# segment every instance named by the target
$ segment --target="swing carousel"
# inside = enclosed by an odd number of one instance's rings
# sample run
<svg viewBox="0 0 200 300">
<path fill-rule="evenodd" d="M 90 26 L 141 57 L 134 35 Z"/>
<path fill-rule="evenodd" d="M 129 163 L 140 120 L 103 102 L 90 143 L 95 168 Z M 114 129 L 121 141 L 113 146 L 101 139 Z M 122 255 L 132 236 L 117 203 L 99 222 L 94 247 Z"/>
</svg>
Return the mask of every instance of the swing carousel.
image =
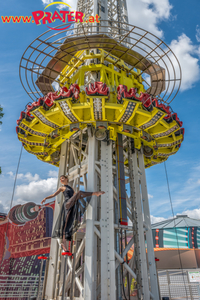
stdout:
<svg viewBox="0 0 200 300">
<path fill-rule="evenodd" d="M 58 242 L 52 239 L 49 266 L 46 282 L 46 299 L 66 299 L 113 299 L 131 296 L 131 282 L 135 279 L 137 299 L 159 299 L 159 295 L 152 238 L 149 207 L 145 173 L 145 169 L 161 163 L 178 152 L 184 137 L 184 130 L 177 114 L 170 105 L 178 92 L 181 82 L 181 72 L 179 63 L 175 55 L 165 43 L 152 34 L 138 27 L 114 21 L 110 22 L 102 19 L 101 24 L 80 24 L 76 27 L 54 33 L 50 30 L 35 39 L 24 52 L 20 64 L 20 76 L 22 84 L 31 100 L 20 114 L 16 129 L 19 140 L 27 152 L 36 156 L 39 160 L 59 167 L 59 175 L 68 174 L 70 185 L 77 191 L 83 186 L 85 190 L 102 190 L 106 193 L 97 199 L 93 199 L 89 205 L 82 201 L 82 207 L 87 209 L 74 237 L 73 257 L 62 258 Z M 54 216 L 54 224 L 62 205 L 62 196 L 58 195 L 56 202 Z M 127 253 L 134 243 L 134 256 L 128 261 Z M 128 242 L 126 235 L 127 231 L 132 231 L 134 237 Z M 147 246 L 147 258 L 145 248 L 145 239 Z M 150 277 L 149 285 L 148 272 Z"/>
</svg>

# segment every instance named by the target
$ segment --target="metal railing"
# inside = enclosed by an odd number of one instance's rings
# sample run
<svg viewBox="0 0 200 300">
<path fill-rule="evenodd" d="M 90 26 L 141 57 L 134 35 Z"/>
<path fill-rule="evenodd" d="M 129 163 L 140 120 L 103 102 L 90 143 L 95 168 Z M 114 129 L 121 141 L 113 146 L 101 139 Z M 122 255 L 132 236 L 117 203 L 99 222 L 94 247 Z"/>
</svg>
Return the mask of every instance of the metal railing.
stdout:
<svg viewBox="0 0 200 300">
<path fill-rule="evenodd" d="M 200 269 L 193 269 L 189 270 L 162 270 L 158 271 L 158 277 L 161 300 L 162 298 L 163 297 L 169 297 L 170 300 L 177 300 L 182 299 L 193 300 L 200 299 L 200 283 L 198 282 L 190 282 L 189 279 L 188 275 L 188 271 L 200 271 Z"/>
<path fill-rule="evenodd" d="M 8 298 L 26 300 L 37 299 L 35 298 L 41 299 L 43 284 L 44 276 L 41 276 L 40 286 L 39 283 L 39 275 L 34 276 L 26 275 L 0 275 L 0 299 L 4 299 Z"/>
</svg>

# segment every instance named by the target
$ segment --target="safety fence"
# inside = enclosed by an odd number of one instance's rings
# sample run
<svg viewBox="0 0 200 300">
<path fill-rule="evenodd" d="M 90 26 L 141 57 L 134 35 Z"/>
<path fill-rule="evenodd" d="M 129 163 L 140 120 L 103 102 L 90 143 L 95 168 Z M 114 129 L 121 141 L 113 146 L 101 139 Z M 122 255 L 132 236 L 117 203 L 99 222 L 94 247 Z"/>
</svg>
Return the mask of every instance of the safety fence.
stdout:
<svg viewBox="0 0 200 300">
<path fill-rule="evenodd" d="M 162 270 L 158 271 L 158 278 L 160 293 L 160 300 L 164 297 L 169 297 L 169 300 L 182 300 L 180 299 L 195 300 L 200 299 L 200 283 L 196 282 L 190 282 L 188 274 L 188 271 L 200 271 L 200 269 L 193 270 Z M 44 276 L 42 276 L 39 284 L 39 276 L 4 275 L 0 275 L 0 299 L 6 299 L 19 300 L 17 299 L 26 300 L 41 299 L 42 297 L 43 286 Z M 135 297 L 130 297 L 135 300 Z"/>
<path fill-rule="evenodd" d="M 0 275 L 0 299 L 10 299 L 15 300 L 19 299 L 24 300 L 30 300 L 38 298 L 41 299 L 43 284 L 44 276 L 41 277 L 40 284 L 39 281 L 39 275 L 37 276 L 33 275 L 35 276 L 4 275 Z"/>
<path fill-rule="evenodd" d="M 191 272 L 200 271 L 200 269 L 190 270 L 162 270 L 158 271 L 158 279 L 160 291 L 160 295 L 161 299 L 164 297 L 169 297 L 169 300 L 189 299 L 193 300 L 200 299 L 200 282 L 190 282 L 188 272 L 191 271 Z"/>
</svg>

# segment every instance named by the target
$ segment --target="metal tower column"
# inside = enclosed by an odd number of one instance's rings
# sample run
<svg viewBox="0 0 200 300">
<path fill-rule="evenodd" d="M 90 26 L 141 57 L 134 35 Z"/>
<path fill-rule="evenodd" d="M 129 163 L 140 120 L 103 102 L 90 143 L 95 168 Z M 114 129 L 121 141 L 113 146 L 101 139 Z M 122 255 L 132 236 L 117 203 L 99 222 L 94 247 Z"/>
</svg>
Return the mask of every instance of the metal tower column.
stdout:
<svg viewBox="0 0 200 300">
<path fill-rule="evenodd" d="M 151 226 L 150 214 L 148 198 L 147 186 L 146 179 L 144 163 L 143 152 L 143 148 L 141 148 L 141 150 L 138 154 L 139 166 L 141 173 L 141 189 L 142 195 L 143 211 L 144 215 L 145 227 L 147 228 L 146 233 L 147 250 L 149 269 L 150 277 L 151 291 L 154 296 L 154 299 L 159 299 L 158 283 L 156 266 L 154 253 L 153 240 Z"/>
<path fill-rule="evenodd" d="M 101 187 L 102 191 L 105 191 L 105 194 L 101 196 L 101 218 L 100 222 L 101 234 L 101 300 L 116 300 L 115 285 L 115 253 L 114 230 L 114 210 L 113 187 L 113 182 L 112 159 L 112 142 L 108 146 L 105 142 L 101 142 Z"/>
<path fill-rule="evenodd" d="M 109 32 L 109 35 L 114 36 L 118 36 L 124 33 L 122 29 L 128 29 L 128 18 L 127 5 L 126 0 L 78 0 L 77 6 L 77 10 L 81 11 L 85 13 L 86 20 L 89 16 L 98 14 L 101 18 L 102 20 L 106 20 L 110 21 L 111 25 L 115 27 L 116 28 Z M 101 21 L 101 27 L 99 28 L 93 28 L 93 32 L 95 30 L 100 32 L 100 30 L 105 31 L 104 25 L 107 25 L 108 21 Z M 87 23 L 85 28 L 89 28 L 90 24 L 88 23 Z M 78 24 L 77 26 L 83 26 Z M 118 22 L 120 23 L 115 23 Z"/>
<path fill-rule="evenodd" d="M 47 281 L 46 292 L 46 296 L 50 299 L 54 299 L 54 297 L 56 286 L 55 282 L 57 281 L 56 279 L 56 275 L 58 266 L 59 248 L 58 241 L 55 239 L 51 239 L 51 243 L 49 259 L 49 265 Z M 58 182 L 57 189 L 60 185 L 60 179 L 59 181 L 60 176 L 66 174 L 67 152 L 69 145 L 69 141 L 65 141 L 62 145 L 61 149 L 60 158 L 60 164 L 58 178 Z M 54 228 L 56 221 L 61 209 L 62 205 L 62 202 L 63 196 L 61 192 L 56 198 L 55 205 L 53 223 L 53 228 Z"/>
<path fill-rule="evenodd" d="M 96 285 L 96 276 L 95 272 L 96 270 L 95 266 L 96 262 L 96 253 L 97 249 L 94 248 L 95 240 L 94 225 L 96 213 L 97 203 L 97 198 L 93 196 L 89 205 L 86 212 L 86 232 L 85 251 L 85 255 L 84 278 L 84 299 L 92 300 L 95 299 Z M 94 136 L 88 138 L 88 168 L 87 191 L 97 191 L 97 179 L 95 169 L 95 162 L 97 158 L 97 141 Z"/>
<path fill-rule="evenodd" d="M 139 295 L 139 299 L 143 299 L 147 300 L 150 299 L 150 294 L 149 290 L 148 277 L 147 267 L 146 252 L 144 234 L 144 230 L 143 215 L 141 199 L 140 186 L 138 170 L 137 151 L 134 147 L 134 142 L 135 141 L 131 140 L 129 146 L 129 177 L 130 183 L 131 201 L 132 209 L 133 229 L 135 249 L 136 269 L 138 271 L 137 278 L 137 287 Z"/>
</svg>

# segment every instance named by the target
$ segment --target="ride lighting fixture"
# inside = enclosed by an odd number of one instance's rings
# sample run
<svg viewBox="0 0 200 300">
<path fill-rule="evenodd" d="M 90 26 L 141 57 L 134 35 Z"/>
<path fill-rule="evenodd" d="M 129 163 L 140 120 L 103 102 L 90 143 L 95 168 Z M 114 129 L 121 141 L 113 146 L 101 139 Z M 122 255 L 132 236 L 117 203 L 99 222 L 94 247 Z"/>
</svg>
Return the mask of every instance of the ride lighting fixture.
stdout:
<svg viewBox="0 0 200 300">
<path fill-rule="evenodd" d="M 161 157 L 167 157 L 172 155 L 176 153 L 178 151 L 173 151 L 175 152 L 165 153 L 158 153 L 158 156 Z"/>
<path fill-rule="evenodd" d="M 38 146 L 43 147 L 44 145 L 44 143 L 39 143 L 27 141 L 28 140 L 19 137 L 19 140 L 22 142 L 31 146 Z"/>
<path fill-rule="evenodd" d="M 24 124 L 22 123 L 21 122 L 20 127 L 21 127 L 30 133 L 34 135 L 43 136 L 41 137 L 46 137 L 47 135 L 47 134 L 33 130 Z"/>
<path fill-rule="evenodd" d="M 148 146 L 144 146 L 143 149 L 144 155 L 147 157 L 151 157 L 153 154 L 153 149 Z"/>
<path fill-rule="evenodd" d="M 75 122 L 78 121 L 76 117 L 72 114 L 71 110 L 66 101 L 64 100 L 65 101 L 60 101 L 59 104 L 64 114 L 71 122 Z"/>
<path fill-rule="evenodd" d="M 149 142 L 153 141 L 152 140 L 152 138 L 150 134 L 144 131 L 142 131 L 142 134 L 141 138 Z"/>
<path fill-rule="evenodd" d="M 59 162 L 60 158 L 60 151 L 55 151 L 55 152 L 51 154 L 51 158 L 53 162 Z"/>
<path fill-rule="evenodd" d="M 155 138 L 157 138 L 167 136 L 171 134 L 173 132 L 179 128 L 179 127 L 180 126 L 176 125 L 174 126 L 168 130 L 162 133 L 156 134 L 152 136 Z"/>
<path fill-rule="evenodd" d="M 155 116 L 148 122 L 141 126 L 139 127 L 144 130 L 152 126 L 158 122 L 164 114 L 165 113 L 159 112 L 157 112 Z"/>
<path fill-rule="evenodd" d="M 124 114 L 120 120 L 120 122 L 126 123 L 128 121 L 132 115 L 136 105 L 137 104 L 133 102 L 129 102 L 129 103 Z"/>
<path fill-rule="evenodd" d="M 133 132 L 133 127 L 132 126 L 123 124 L 123 128 L 122 132 L 124 132 L 132 134 Z"/>
<path fill-rule="evenodd" d="M 56 131 L 51 132 L 50 136 L 54 139 L 60 136 L 58 132 L 58 130 L 54 130 Z"/>
<path fill-rule="evenodd" d="M 175 145 L 179 144 L 184 140 L 182 139 L 176 141 L 175 142 L 163 144 L 159 144 L 157 145 L 159 148 L 164 147 L 171 147 Z"/>
<path fill-rule="evenodd" d="M 78 131 L 80 128 L 79 123 L 73 123 L 75 124 L 70 124 L 70 129 L 71 133 L 73 131 Z"/>
<path fill-rule="evenodd" d="M 41 113 L 38 111 L 34 111 L 34 113 L 38 119 L 46 125 L 53 128 L 58 128 L 59 126 L 51 122 L 45 118 L 42 114 L 43 113 Z"/>
<path fill-rule="evenodd" d="M 48 153 L 46 152 L 35 152 L 28 150 L 26 151 L 30 153 L 30 154 L 34 154 L 38 156 L 48 156 Z"/>
<path fill-rule="evenodd" d="M 96 127 L 95 136 L 97 140 L 102 141 L 106 141 L 107 139 L 107 129 L 108 123 L 106 122 L 96 122 Z"/>
<path fill-rule="evenodd" d="M 107 138 L 107 132 L 106 128 L 102 127 L 101 128 L 97 128 L 95 132 L 95 136 L 97 140 L 102 141 L 106 140 Z"/>
</svg>

